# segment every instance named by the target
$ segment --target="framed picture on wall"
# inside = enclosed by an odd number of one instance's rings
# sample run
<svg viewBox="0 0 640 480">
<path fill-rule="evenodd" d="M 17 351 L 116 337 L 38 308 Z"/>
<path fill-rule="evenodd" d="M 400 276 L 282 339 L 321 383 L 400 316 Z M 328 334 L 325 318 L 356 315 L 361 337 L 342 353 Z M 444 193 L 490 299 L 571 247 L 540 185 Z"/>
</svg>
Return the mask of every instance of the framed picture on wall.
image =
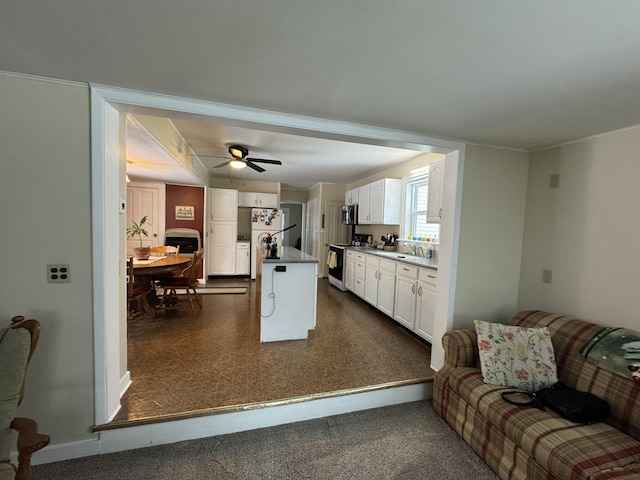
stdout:
<svg viewBox="0 0 640 480">
<path fill-rule="evenodd" d="M 175 220 L 195 220 L 195 206 L 175 206 Z"/>
</svg>

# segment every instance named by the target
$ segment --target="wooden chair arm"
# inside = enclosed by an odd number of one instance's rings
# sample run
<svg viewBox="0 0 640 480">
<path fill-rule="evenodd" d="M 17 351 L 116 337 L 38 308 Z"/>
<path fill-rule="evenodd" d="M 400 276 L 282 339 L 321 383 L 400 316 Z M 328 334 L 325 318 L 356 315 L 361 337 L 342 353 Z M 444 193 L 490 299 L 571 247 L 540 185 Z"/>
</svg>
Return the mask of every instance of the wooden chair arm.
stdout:
<svg viewBox="0 0 640 480">
<path fill-rule="evenodd" d="M 37 451 L 47 446 L 50 442 L 50 437 L 37 431 L 38 427 L 36 422 L 33 419 L 16 417 L 11 424 L 11 428 L 18 432 L 17 448 L 18 452 L 18 468 L 16 474 L 15 480 L 31 480 L 31 467 L 30 463 L 32 454 Z"/>
</svg>

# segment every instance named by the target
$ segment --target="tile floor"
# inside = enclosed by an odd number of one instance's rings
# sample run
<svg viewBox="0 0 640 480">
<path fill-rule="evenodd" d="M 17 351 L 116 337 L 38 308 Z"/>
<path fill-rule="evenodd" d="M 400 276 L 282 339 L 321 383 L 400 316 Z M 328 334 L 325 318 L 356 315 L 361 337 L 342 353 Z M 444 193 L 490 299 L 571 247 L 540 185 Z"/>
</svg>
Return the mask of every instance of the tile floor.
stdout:
<svg viewBox="0 0 640 480">
<path fill-rule="evenodd" d="M 316 329 L 310 332 L 310 339 L 260 344 L 259 339 L 259 314 L 255 283 L 241 278 L 225 278 L 209 281 L 207 285 L 248 286 L 248 294 L 202 295 L 203 309 L 196 317 L 191 317 L 189 309 L 168 312 L 153 322 L 148 317 L 128 322 L 128 365 L 133 383 L 123 398 L 122 408 L 111 425 L 115 426 L 133 421 L 145 421 L 224 407 L 252 404 L 403 381 L 417 381 L 433 378 L 434 371 L 430 369 L 430 347 L 371 306 L 349 292 L 341 292 L 322 278 L 318 283 L 318 308 Z"/>
</svg>

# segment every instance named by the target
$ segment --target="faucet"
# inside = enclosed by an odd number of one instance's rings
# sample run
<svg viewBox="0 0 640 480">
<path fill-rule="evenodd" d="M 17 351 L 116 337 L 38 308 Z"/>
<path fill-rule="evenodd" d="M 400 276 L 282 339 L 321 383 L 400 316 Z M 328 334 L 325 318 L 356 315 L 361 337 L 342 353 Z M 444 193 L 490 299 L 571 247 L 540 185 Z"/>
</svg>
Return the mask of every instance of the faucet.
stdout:
<svg viewBox="0 0 640 480">
<path fill-rule="evenodd" d="M 426 256 L 424 254 L 424 250 L 422 246 L 420 246 L 419 245 L 418 250 L 420 253 L 419 257 L 420 256 L 422 257 Z"/>
<path fill-rule="evenodd" d="M 416 245 L 412 243 L 406 242 L 402 244 L 404 245 L 402 246 L 407 246 L 411 247 L 412 251 L 412 255 L 416 256 L 417 254 L 416 249 Z"/>
</svg>

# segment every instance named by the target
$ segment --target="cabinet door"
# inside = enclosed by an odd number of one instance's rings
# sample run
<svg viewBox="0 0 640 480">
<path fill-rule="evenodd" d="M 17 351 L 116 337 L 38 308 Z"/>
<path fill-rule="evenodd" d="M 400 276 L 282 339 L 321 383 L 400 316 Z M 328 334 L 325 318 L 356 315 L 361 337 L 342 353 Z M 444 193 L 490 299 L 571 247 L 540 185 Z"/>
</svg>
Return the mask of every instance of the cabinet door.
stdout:
<svg viewBox="0 0 640 480">
<path fill-rule="evenodd" d="M 366 265 L 365 274 L 365 283 L 364 300 L 375 306 L 377 305 L 378 295 L 378 274 L 379 268 L 375 265 Z"/>
<path fill-rule="evenodd" d="M 354 277 L 354 284 L 353 293 L 362 298 L 364 297 L 365 282 L 364 278 Z"/>
<path fill-rule="evenodd" d="M 213 221 L 210 226 L 209 257 L 209 262 L 208 275 L 235 274 L 235 254 L 237 234 L 237 226 L 236 222 L 217 222 Z"/>
<path fill-rule="evenodd" d="M 351 258 L 347 258 L 346 263 L 346 270 L 344 274 L 345 276 L 345 288 L 350 291 L 354 291 L 355 271 L 355 261 Z"/>
<path fill-rule="evenodd" d="M 421 280 L 418 282 L 416 304 L 416 333 L 430 342 L 433 342 L 433 336 L 434 314 L 436 294 L 436 287 L 435 283 L 427 282 Z"/>
<path fill-rule="evenodd" d="M 370 185 L 366 185 L 359 188 L 358 191 L 359 206 L 358 209 L 358 224 L 371 224 L 370 207 Z"/>
<path fill-rule="evenodd" d="M 238 206 L 243 207 L 257 207 L 257 193 L 251 192 L 238 192 Z"/>
<path fill-rule="evenodd" d="M 416 280 L 399 275 L 396 275 L 395 296 L 394 319 L 408 328 L 414 330 L 415 307 L 416 289 Z"/>
<path fill-rule="evenodd" d="M 382 224 L 384 220 L 383 216 L 384 214 L 385 192 L 385 180 L 381 180 L 375 182 L 370 185 L 369 204 L 369 223 L 374 224 Z"/>
<path fill-rule="evenodd" d="M 236 248 L 236 262 L 235 275 L 250 275 L 250 250 L 248 244 L 239 244 Z"/>
<path fill-rule="evenodd" d="M 209 189 L 210 197 L 210 220 L 237 222 L 238 190 L 211 188 L 213 189 Z"/>
<path fill-rule="evenodd" d="M 430 165 L 428 189 L 427 220 L 428 223 L 440 223 L 442 216 L 443 183 L 444 177 L 444 161 L 440 161 Z"/>
<path fill-rule="evenodd" d="M 394 316 L 395 290 L 395 274 L 384 270 L 380 268 L 378 275 L 378 299 L 377 308 L 384 313 L 392 317 Z"/>
<path fill-rule="evenodd" d="M 257 193 L 257 207 L 262 208 L 274 208 L 279 209 L 278 194 L 263 193 Z"/>
<path fill-rule="evenodd" d="M 230 248 L 213 248 L 210 253 L 210 268 L 208 274 L 213 275 L 218 275 L 225 274 L 234 275 L 236 263 L 235 260 L 235 246 Z"/>
</svg>

